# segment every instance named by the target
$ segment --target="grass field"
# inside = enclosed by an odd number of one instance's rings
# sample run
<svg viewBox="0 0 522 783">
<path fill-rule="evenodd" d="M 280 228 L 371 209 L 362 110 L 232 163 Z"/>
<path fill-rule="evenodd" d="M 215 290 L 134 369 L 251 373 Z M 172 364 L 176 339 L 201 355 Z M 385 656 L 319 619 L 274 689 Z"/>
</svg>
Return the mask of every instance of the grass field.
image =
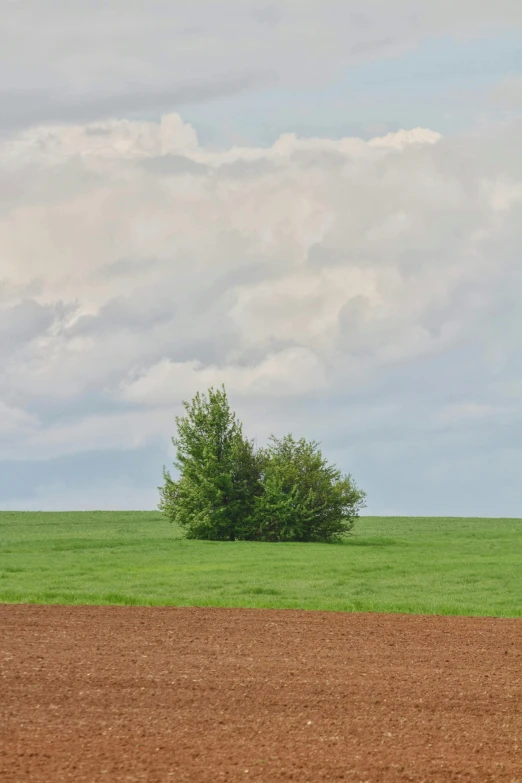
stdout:
<svg viewBox="0 0 522 783">
<path fill-rule="evenodd" d="M 157 512 L 80 512 L 56 513 L 0 512 L 0 602 L 21 603 L 185 605 L 288 608 L 522 617 L 522 519 L 394 518 L 362 517 L 358 522 L 353 535 L 339 545 L 187 541 Z"/>
</svg>

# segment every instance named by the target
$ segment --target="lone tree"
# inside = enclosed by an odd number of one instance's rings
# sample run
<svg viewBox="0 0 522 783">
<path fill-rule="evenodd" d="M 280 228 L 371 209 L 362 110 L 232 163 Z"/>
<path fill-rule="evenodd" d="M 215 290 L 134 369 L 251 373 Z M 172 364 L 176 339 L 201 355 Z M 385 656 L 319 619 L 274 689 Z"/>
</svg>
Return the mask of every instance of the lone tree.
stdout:
<svg viewBox="0 0 522 783">
<path fill-rule="evenodd" d="M 244 527 L 244 521 L 253 511 L 256 496 L 261 492 L 259 462 L 252 443 L 243 436 L 241 425 L 231 410 L 224 387 L 220 390 L 210 389 L 208 395 L 197 393 L 190 403 L 183 402 L 187 415 L 175 418 L 179 435 L 171 440 L 177 449 L 175 465 L 181 474 L 177 481 L 173 480 L 169 472 L 164 468 L 165 483 L 161 490 L 160 508 L 170 520 L 179 524 L 190 538 L 222 540 L 235 540 Z"/>
<path fill-rule="evenodd" d="M 230 408 L 224 386 L 221 390 L 209 389 L 208 395 L 197 393 L 190 403 L 184 403 L 186 415 L 175 419 L 179 435 L 171 440 L 176 447 L 176 465 L 180 477 L 175 481 L 165 468 L 159 507 L 171 521 L 178 523 L 190 538 L 222 540 L 301 541 L 335 541 L 350 532 L 364 503 L 365 493 L 356 486 L 350 475 L 344 475 L 325 460 L 316 442 L 303 439 L 296 441 L 291 434 L 279 439 L 272 436 L 267 447 L 256 451 L 253 442 L 244 437 L 241 424 Z"/>
</svg>

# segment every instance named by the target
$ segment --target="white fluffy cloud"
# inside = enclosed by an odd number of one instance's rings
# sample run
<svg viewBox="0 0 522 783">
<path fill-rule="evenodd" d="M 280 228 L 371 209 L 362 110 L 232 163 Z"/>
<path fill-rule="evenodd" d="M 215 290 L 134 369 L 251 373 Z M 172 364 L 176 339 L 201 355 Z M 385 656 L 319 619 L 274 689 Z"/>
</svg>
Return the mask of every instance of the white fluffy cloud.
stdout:
<svg viewBox="0 0 522 783">
<path fill-rule="evenodd" d="M 179 399 L 187 399 L 193 395 L 194 390 L 224 385 L 235 396 L 246 395 L 281 397 L 304 394 L 327 389 L 324 367 L 317 355 L 303 347 L 294 347 L 283 350 L 276 354 L 269 354 L 258 363 L 250 366 L 227 365 L 223 367 L 205 366 L 200 361 L 176 362 L 161 360 L 142 375 L 123 388 L 123 396 L 127 400 L 158 405 L 172 405 L 173 395 Z"/>
<path fill-rule="evenodd" d="M 521 292 L 522 159 L 519 124 L 513 123 L 466 136 L 445 138 L 428 129 L 406 130 L 377 139 L 302 139 L 286 134 L 269 148 L 209 149 L 199 144 L 195 131 L 177 115 L 167 115 L 157 122 L 111 120 L 83 125 L 42 126 L 23 131 L 0 145 L 0 365 L 1 456 L 5 459 L 46 458 L 88 450 L 144 447 L 151 441 L 166 440 L 181 400 L 208 386 L 225 383 L 246 420 L 262 438 L 272 430 L 300 428 L 331 443 L 336 454 L 343 440 L 385 446 L 395 437 L 412 444 L 426 433 L 449 445 L 459 425 L 492 427 L 509 399 L 509 417 L 518 416 L 514 390 L 520 388 L 522 369 L 516 359 Z M 441 385 L 436 363 L 458 354 L 465 345 L 474 367 L 467 379 L 447 368 Z M 402 371 L 411 377 L 400 390 L 382 390 L 386 378 Z M 414 391 L 421 375 L 428 374 L 422 401 Z"/>
</svg>

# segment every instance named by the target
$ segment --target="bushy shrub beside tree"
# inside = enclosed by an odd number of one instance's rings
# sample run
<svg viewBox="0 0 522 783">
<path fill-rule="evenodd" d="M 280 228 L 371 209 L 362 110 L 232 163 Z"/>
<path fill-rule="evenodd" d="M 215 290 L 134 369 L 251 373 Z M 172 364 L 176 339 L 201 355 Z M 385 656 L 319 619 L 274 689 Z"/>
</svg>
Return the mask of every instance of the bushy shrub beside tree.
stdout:
<svg viewBox="0 0 522 783">
<path fill-rule="evenodd" d="M 184 403 L 186 416 L 176 418 L 178 436 L 172 439 L 176 449 L 175 465 L 180 477 L 175 481 L 165 468 L 159 507 L 170 520 L 179 524 L 189 538 L 222 540 L 303 541 L 333 541 L 350 532 L 364 503 L 365 493 L 358 488 L 350 475 L 344 476 L 324 459 L 317 443 L 294 439 L 290 434 L 280 439 L 272 437 L 267 447 L 256 450 L 253 443 L 243 435 L 242 426 L 230 409 L 226 393 L 223 387 L 219 390 L 210 389 L 207 395 L 198 393 L 190 403 Z"/>
<path fill-rule="evenodd" d="M 279 439 L 272 437 L 268 446 L 263 452 L 262 465 L 262 480 L 263 492 L 256 497 L 251 525 L 251 537 L 259 540 L 272 541 L 332 541 L 350 532 L 364 502 L 365 493 L 358 489 L 350 476 L 343 476 L 337 468 L 329 464 L 323 456 L 317 443 L 303 439 L 296 441 L 291 434 Z"/>
</svg>

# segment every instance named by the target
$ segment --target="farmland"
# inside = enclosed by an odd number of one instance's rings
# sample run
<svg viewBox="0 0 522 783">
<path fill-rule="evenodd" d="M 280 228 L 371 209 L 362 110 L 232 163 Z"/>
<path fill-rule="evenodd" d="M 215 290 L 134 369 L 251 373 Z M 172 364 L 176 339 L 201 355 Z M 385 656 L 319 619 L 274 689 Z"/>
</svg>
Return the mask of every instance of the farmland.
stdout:
<svg viewBox="0 0 522 783">
<path fill-rule="evenodd" d="M 285 608 L 451 615 L 522 617 L 522 519 L 361 517 L 353 534 L 339 545 L 275 543 L 188 541 L 157 512 L 0 512 L 0 602 L 12 603 L 99 604 Z"/>
<path fill-rule="evenodd" d="M 511 519 L 360 518 L 353 535 L 338 545 L 188 541 L 157 512 L 0 513 L 0 590 L 1 660 L 6 742 L 0 741 L 0 777 L 8 783 L 123 781 L 178 780 L 185 783 L 303 781 L 334 780 L 403 783 L 414 780 L 512 783 L 522 778 L 519 757 L 522 639 L 520 618 L 522 614 L 522 521 Z"/>
<path fill-rule="evenodd" d="M 0 777 L 4 783 L 63 783 L 179 781 L 183 783 L 241 782 L 272 783 L 333 781 L 387 783 L 467 781 L 471 783 L 513 783 L 521 780 L 522 767 L 518 750 L 522 728 L 520 667 L 522 662 L 521 620 L 242 609 L 142 607 L 1 605 L 2 671 L 3 742 L 0 738 Z"/>
</svg>

